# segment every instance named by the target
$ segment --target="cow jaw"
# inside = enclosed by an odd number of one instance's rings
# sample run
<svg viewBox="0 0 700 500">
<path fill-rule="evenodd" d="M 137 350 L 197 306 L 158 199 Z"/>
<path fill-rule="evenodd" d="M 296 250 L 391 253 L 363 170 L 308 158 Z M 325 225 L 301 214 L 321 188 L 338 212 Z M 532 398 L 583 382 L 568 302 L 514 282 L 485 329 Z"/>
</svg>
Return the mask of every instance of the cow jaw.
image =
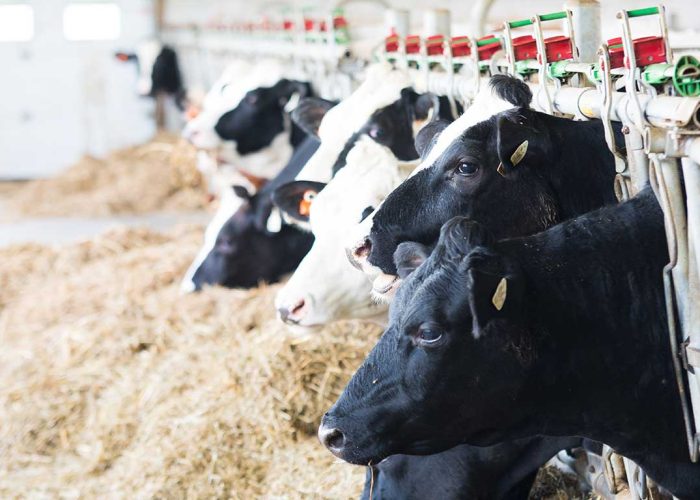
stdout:
<svg viewBox="0 0 700 500">
<path fill-rule="evenodd" d="M 372 298 L 379 303 L 389 303 L 392 301 L 401 282 L 398 276 L 382 273 L 373 280 L 372 285 Z"/>
</svg>

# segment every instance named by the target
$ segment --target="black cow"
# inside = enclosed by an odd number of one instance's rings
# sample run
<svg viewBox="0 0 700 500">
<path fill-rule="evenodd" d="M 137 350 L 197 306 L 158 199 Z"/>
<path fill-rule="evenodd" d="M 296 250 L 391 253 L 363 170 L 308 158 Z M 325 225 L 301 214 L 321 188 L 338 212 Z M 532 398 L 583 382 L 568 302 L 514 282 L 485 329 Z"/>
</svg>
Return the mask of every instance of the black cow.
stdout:
<svg viewBox="0 0 700 500">
<path fill-rule="evenodd" d="M 399 455 L 372 467 L 374 476 L 367 477 L 363 498 L 369 498 L 369 492 L 372 488 L 372 499 L 420 498 L 461 499 L 527 499 L 538 468 L 561 449 L 581 445 L 578 439 L 530 438 L 516 442 L 483 448 L 463 445 L 442 453 L 426 457 Z M 395 157 L 404 162 L 419 158 L 414 146 L 414 122 L 424 122 L 432 117 L 452 119 L 446 98 L 437 98 L 428 94 L 418 94 L 410 89 L 404 89 L 397 101 L 374 112 L 363 126 L 347 140 L 344 148 L 338 156 L 327 155 L 326 160 L 335 160 L 332 170 L 334 174 L 346 165 L 346 157 L 359 138 L 366 135 L 390 149 Z M 308 212 L 298 214 L 300 195 L 311 189 L 323 188 L 323 184 L 298 181 L 279 187 L 273 196 L 276 203 L 290 215 L 299 220 L 308 220 Z M 332 104 L 316 98 L 303 100 L 291 116 L 308 134 L 316 134 L 321 120 Z M 283 299 L 280 311 L 283 320 L 293 325 L 298 322 L 297 310 L 304 307 L 291 308 Z M 296 304 L 301 301 L 292 298 L 291 303 Z"/>
<path fill-rule="evenodd" d="M 242 186 L 233 186 L 239 201 L 235 205 L 225 206 L 223 199 L 220 211 L 229 209 L 231 213 L 218 214 L 207 229 L 204 246 L 188 270 L 180 288 L 185 292 L 200 290 L 204 284 L 216 284 L 228 287 L 254 287 L 261 281 L 274 282 L 295 268 L 313 244 L 313 236 L 293 226 L 282 223 L 281 227 L 268 231 L 268 221 L 273 208 L 271 196 L 275 189 L 293 179 L 317 149 L 318 141 L 308 136 L 295 151 L 288 164 L 277 177 L 263 187 L 258 193 L 251 195 Z"/>
<path fill-rule="evenodd" d="M 318 434 L 334 454 L 355 464 L 374 463 L 393 453 L 430 454 L 464 442 L 482 446 L 533 435 L 576 435 L 606 443 L 641 466 L 652 479 L 679 498 L 700 499 L 700 464 L 690 463 L 669 345 L 662 271 L 668 260 L 663 215 L 650 187 L 634 199 L 614 207 L 607 207 L 556 226 L 534 236 L 493 242 L 493 236 L 482 226 L 459 216 L 446 224 L 431 256 L 400 286 L 390 312 L 390 326 L 324 419 Z M 419 264 L 425 251 L 408 242 L 397 251 L 397 267 L 410 270 Z"/>
<path fill-rule="evenodd" d="M 581 446 L 581 439 L 564 437 L 560 438 L 529 438 L 487 447 L 477 447 L 469 445 L 459 445 L 447 451 L 427 456 L 393 455 L 368 469 L 365 487 L 361 499 L 366 500 L 383 500 L 406 499 L 474 500 L 527 499 L 540 466 L 562 449 Z"/>
<path fill-rule="evenodd" d="M 145 96 L 155 97 L 162 93 L 173 96 L 178 107 L 184 110 L 184 101 L 186 94 L 176 52 L 172 47 L 152 41 L 141 43 L 135 52 L 116 52 L 116 58 L 122 61 L 132 61 L 136 63 L 139 74 L 139 92 Z"/>
<path fill-rule="evenodd" d="M 606 145 L 601 121 L 579 122 L 551 116 L 523 108 L 503 112 L 467 129 L 441 153 L 433 164 L 408 179 L 389 195 L 365 227 L 372 226 L 350 251 L 350 260 L 370 274 L 376 273 L 378 267 L 384 274 L 397 275 L 392 257 L 397 246 L 404 241 L 414 241 L 429 245 L 436 243 L 441 225 L 455 215 L 463 215 L 482 222 L 498 237 L 532 234 L 561 221 L 616 201 L 613 186 L 615 171 L 613 158 Z M 421 131 L 416 142 L 424 157 L 434 135 L 445 127 L 438 124 Z M 377 293 L 388 292 L 375 287 Z M 622 143 L 622 135 L 618 132 L 618 140 Z"/>
<path fill-rule="evenodd" d="M 245 96 L 235 108 L 228 111 L 221 116 L 215 126 L 215 131 L 222 139 L 235 141 L 237 153 L 244 155 L 259 151 L 270 145 L 275 137 L 286 130 L 287 121 L 285 107 L 294 94 L 303 97 L 313 95 L 310 83 L 283 79 L 271 87 L 261 87 L 248 91 Z M 292 125 L 290 141 L 293 147 L 297 147 L 304 139 L 306 135 L 298 126 Z"/>
</svg>

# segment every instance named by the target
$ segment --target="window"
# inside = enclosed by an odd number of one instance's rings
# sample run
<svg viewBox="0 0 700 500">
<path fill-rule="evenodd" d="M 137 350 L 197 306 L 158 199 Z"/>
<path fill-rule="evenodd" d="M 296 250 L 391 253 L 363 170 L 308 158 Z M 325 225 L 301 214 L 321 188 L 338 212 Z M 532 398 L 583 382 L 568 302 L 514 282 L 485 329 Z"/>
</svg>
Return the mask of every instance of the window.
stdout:
<svg viewBox="0 0 700 500">
<path fill-rule="evenodd" d="M 119 38 L 121 29 L 121 12 L 119 6 L 114 3 L 76 3 L 65 6 L 63 14 L 63 29 L 65 38 L 72 41 L 103 40 L 113 40 Z"/>
<path fill-rule="evenodd" d="M 34 12 L 31 6 L 24 4 L 4 4 L 0 6 L 0 42 L 12 42 L 31 41 L 34 35 Z"/>
</svg>

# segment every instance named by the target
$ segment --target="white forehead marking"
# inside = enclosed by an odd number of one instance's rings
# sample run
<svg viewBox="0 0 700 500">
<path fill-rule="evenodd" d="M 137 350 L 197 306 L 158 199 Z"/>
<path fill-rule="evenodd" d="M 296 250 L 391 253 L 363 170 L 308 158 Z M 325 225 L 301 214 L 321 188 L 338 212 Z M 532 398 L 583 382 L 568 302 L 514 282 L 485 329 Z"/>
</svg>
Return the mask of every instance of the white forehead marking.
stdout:
<svg viewBox="0 0 700 500">
<path fill-rule="evenodd" d="M 432 167 L 440 157 L 456 139 L 470 127 L 489 118 L 497 113 L 514 108 L 513 104 L 494 94 L 492 87 L 490 83 L 479 91 L 470 107 L 466 109 L 465 113 L 443 130 L 428 155 L 409 176 L 410 177 L 425 169 Z M 373 223 L 374 215 L 384 202 L 382 202 L 371 215 L 348 232 L 349 236 L 346 242 L 346 248 L 351 250 L 362 244 L 370 233 Z"/>
<path fill-rule="evenodd" d="M 463 115 L 453 122 L 440 133 L 436 142 L 426 158 L 419 166 L 412 175 L 421 170 L 431 167 L 450 145 L 470 127 L 478 123 L 486 120 L 498 113 L 513 108 L 513 104 L 494 94 L 493 89 L 490 84 L 483 87 L 475 98 L 471 106 L 467 109 Z"/>
<path fill-rule="evenodd" d="M 381 63 L 370 66 L 367 70 L 365 80 L 351 95 L 329 110 L 324 117 L 319 128 L 319 136 L 321 140 L 321 144 L 316 152 L 296 177 L 297 180 L 307 180 L 319 182 L 328 182 L 331 178 L 333 166 L 350 137 L 366 123 L 374 112 L 393 103 L 400 98 L 402 89 L 410 87 L 411 83 L 410 77 L 405 71 L 392 68 L 390 65 Z"/>
</svg>

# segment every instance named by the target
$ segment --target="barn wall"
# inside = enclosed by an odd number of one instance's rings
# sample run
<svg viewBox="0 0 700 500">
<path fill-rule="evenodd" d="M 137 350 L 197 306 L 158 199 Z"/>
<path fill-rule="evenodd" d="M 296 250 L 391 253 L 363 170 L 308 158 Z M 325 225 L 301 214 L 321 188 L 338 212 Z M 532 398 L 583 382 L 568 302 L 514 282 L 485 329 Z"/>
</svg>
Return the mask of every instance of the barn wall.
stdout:
<svg viewBox="0 0 700 500">
<path fill-rule="evenodd" d="M 28 2 L 35 11 L 35 38 L 27 42 L 0 42 L 0 59 L 2 65 L 0 85 L 0 178 L 33 178 L 53 175 L 77 160 L 85 153 L 102 156 L 111 150 L 147 140 L 155 130 L 152 117 L 153 105 L 149 100 L 138 97 L 135 90 L 136 70 L 132 64 L 120 63 L 112 56 L 116 49 L 133 48 L 140 39 L 154 35 L 152 0 L 121 0 L 117 2 L 121 9 L 121 35 L 119 39 L 108 41 L 69 41 L 63 36 L 63 8 L 72 2 L 68 0 L 33 0 Z"/>
</svg>

